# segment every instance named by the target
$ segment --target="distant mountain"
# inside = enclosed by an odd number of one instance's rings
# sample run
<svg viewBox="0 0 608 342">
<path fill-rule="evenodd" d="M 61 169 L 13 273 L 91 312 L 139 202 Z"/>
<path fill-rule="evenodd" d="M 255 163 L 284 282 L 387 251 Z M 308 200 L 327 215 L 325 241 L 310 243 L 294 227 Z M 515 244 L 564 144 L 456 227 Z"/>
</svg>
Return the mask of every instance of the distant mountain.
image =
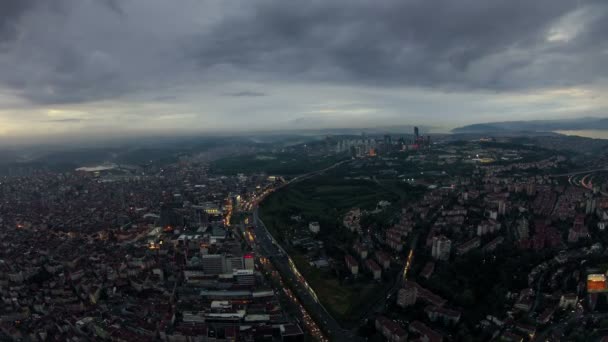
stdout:
<svg viewBox="0 0 608 342">
<path fill-rule="evenodd" d="M 551 120 L 514 121 L 475 124 L 452 129 L 452 133 L 488 133 L 521 132 L 547 132 L 559 130 L 589 130 L 591 129 L 598 130 L 608 129 L 608 118 L 594 118 L 589 117 L 585 118 L 575 119 Z"/>
<path fill-rule="evenodd" d="M 484 124 L 474 124 L 453 129 L 452 132 L 455 133 L 476 133 L 499 132 L 503 132 L 507 130 L 506 128 L 502 127 L 498 124 L 494 124 L 490 123 L 491 124 L 482 123 Z"/>
</svg>

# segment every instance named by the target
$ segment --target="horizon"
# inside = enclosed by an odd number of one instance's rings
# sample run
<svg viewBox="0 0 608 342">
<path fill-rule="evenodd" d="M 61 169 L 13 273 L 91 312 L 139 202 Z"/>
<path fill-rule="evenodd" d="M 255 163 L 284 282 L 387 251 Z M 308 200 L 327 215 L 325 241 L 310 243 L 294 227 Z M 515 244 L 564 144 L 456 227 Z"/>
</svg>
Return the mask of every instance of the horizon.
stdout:
<svg viewBox="0 0 608 342">
<path fill-rule="evenodd" d="M 492 134 L 497 132 L 486 129 L 480 132 L 458 131 L 460 129 L 478 126 L 488 126 L 506 124 L 559 123 L 557 124 L 602 120 L 608 119 L 608 117 L 599 117 L 587 116 L 577 118 L 525 120 L 509 121 L 478 122 L 460 126 L 434 126 L 415 123 L 389 126 L 375 126 L 335 127 L 279 129 L 253 129 L 200 131 L 196 130 L 148 130 L 105 132 L 101 131 L 84 136 L 78 132 L 62 133 L 32 137 L 28 136 L 0 136 L 0 150 L 25 147 L 39 148 L 45 146 L 55 148 L 63 148 L 72 144 L 82 144 L 83 148 L 89 148 L 93 146 L 102 148 L 121 145 L 141 139 L 149 142 L 156 138 L 160 142 L 186 139 L 227 138 L 287 136 L 346 136 L 364 133 L 374 136 L 388 135 L 407 136 L 414 134 L 411 130 L 415 127 L 419 127 L 421 134 L 434 136 L 466 134 L 473 133 L 477 134 L 481 133 Z M 584 132 L 596 130 L 592 126 L 583 128 L 567 129 L 567 127 L 553 128 L 549 127 L 534 129 L 509 129 L 510 133 L 518 134 L 527 133 L 553 133 L 573 135 L 581 131 L 583 137 L 593 137 L 605 140 L 606 134 L 601 134 L 588 136 Z M 602 133 L 607 128 L 603 127 L 596 129 Z"/>
<path fill-rule="evenodd" d="M 584 117 L 607 117 L 608 102 L 603 95 L 607 90 L 608 70 L 604 62 L 608 45 L 602 37 L 607 33 L 608 4 L 596 1 L 500 1 L 489 5 L 473 0 L 456 3 L 445 1 L 385 1 L 382 6 L 339 0 L 288 5 L 275 1 L 234 2 L 189 0 L 170 5 L 162 1 L 62 0 L 51 3 L 39 0 L 10 0 L 0 5 L 0 67 L 7 72 L 0 76 L 0 140 L 4 143 L 41 143 L 64 139 L 74 141 L 117 137 L 163 135 L 289 131 L 424 125 L 444 131 L 470 124 L 513 121 L 574 119 Z M 173 25 L 157 25 L 168 20 Z"/>
</svg>

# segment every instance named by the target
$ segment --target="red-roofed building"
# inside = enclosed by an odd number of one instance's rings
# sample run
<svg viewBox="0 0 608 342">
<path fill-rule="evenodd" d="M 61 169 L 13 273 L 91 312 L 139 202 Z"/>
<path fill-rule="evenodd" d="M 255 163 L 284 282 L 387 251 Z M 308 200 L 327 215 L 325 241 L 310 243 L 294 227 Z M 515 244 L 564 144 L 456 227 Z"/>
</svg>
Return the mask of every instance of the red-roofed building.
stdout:
<svg viewBox="0 0 608 342">
<path fill-rule="evenodd" d="M 575 216 L 574 222 L 572 227 L 569 231 L 568 238 L 568 242 L 573 243 L 577 242 L 579 239 L 588 238 L 589 234 L 588 230 L 584 222 L 584 215 L 578 215 Z"/>
<path fill-rule="evenodd" d="M 369 259 L 365 261 L 365 265 L 368 270 L 372 273 L 372 275 L 375 280 L 379 280 L 381 278 L 381 274 L 382 272 L 380 266 L 374 261 L 370 259 Z"/>
<path fill-rule="evenodd" d="M 346 265 L 349 270 L 353 275 L 357 275 L 358 273 L 358 263 L 355 258 L 350 255 L 346 255 L 345 258 Z"/>
<path fill-rule="evenodd" d="M 368 249 L 360 243 L 356 242 L 353 247 L 354 251 L 358 254 L 361 259 L 366 259 L 368 255 Z"/>
<path fill-rule="evenodd" d="M 430 320 L 434 322 L 438 320 L 442 321 L 447 325 L 454 325 L 458 323 L 462 314 L 458 311 L 445 308 L 430 305 L 425 308 L 425 312 L 428 316 Z"/>
<path fill-rule="evenodd" d="M 540 324 L 547 324 L 552 318 L 555 312 L 555 308 L 551 307 L 547 308 L 538 316 L 537 321 Z"/>
<path fill-rule="evenodd" d="M 475 237 L 475 238 L 469 240 L 459 245 L 456 249 L 456 254 L 460 256 L 461 256 L 476 248 L 477 248 L 481 245 L 481 241 L 479 237 Z"/>
<path fill-rule="evenodd" d="M 419 299 L 435 306 L 442 307 L 447 301 L 441 297 L 433 293 L 429 290 L 424 288 L 417 283 L 413 281 L 405 281 L 404 284 L 403 289 L 408 291 L 407 293 L 411 295 L 411 293 L 415 293 L 414 298 L 414 302 L 408 305 L 414 304 L 417 299 Z M 412 288 L 416 288 L 416 292 L 413 292 Z M 406 294 L 406 292 L 403 292 L 404 297 Z"/>
<path fill-rule="evenodd" d="M 391 260 L 390 255 L 385 252 L 381 251 L 376 251 L 375 254 L 376 259 L 381 266 L 385 269 L 389 269 L 390 267 Z"/>
<path fill-rule="evenodd" d="M 422 271 L 421 270 L 420 276 L 426 279 L 429 279 L 432 274 L 433 274 L 435 266 L 435 263 L 430 261 L 426 263 Z"/>
<path fill-rule="evenodd" d="M 406 331 L 393 321 L 383 316 L 376 317 L 375 325 L 376 329 L 389 341 L 394 342 L 403 342 L 407 340 L 408 335 Z"/>
<path fill-rule="evenodd" d="M 413 284 L 415 283 L 410 282 L 406 282 L 403 288 L 398 291 L 397 305 L 401 307 L 405 307 L 410 306 L 415 304 L 417 300 L 418 287 Z"/>
<path fill-rule="evenodd" d="M 422 340 L 429 342 L 443 342 L 443 336 L 439 333 L 433 330 L 420 321 L 413 321 L 409 326 L 409 331 L 421 335 Z"/>
</svg>

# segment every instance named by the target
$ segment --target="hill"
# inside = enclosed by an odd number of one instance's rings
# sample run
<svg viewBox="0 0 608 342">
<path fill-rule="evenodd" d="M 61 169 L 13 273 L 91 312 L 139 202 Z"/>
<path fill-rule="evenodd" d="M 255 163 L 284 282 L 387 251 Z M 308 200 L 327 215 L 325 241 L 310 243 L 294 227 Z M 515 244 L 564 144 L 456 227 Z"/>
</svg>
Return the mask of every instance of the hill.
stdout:
<svg viewBox="0 0 608 342">
<path fill-rule="evenodd" d="M 508 132 L 520 132 L 524 131 L 531 132 L 547 132 L 559 130 L 599 130 L 608 129 L 608 118 L 596 118 L 588 117 L 586 118 L 555 120 L 543 120 L 521 121 L 511 121 L 487 123 L 475 124 L 465 126 L 453 129 L 452 133 L 485 133 Z"/>
</svg>

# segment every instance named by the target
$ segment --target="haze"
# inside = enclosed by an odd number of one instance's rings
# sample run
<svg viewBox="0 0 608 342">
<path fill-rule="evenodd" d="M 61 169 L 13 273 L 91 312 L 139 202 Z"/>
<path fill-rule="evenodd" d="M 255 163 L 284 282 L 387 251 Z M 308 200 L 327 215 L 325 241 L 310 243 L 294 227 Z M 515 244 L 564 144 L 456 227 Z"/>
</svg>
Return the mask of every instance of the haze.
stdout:
<svg viewBox="0 0 608 342">
<path fill-rule="evenodd" d="M 608 2 L 560 0 L 446 1 L 412 0 L 379 1 L 335 0 L 312 1 L 90 0 L 2 0 L 0 8 L 0 138 L 13 141 L 68 136 L 109 136 L 130 134 L 274 130 L 423 124 L 443 128 L 478 122 L 595 116 L 605 116 L 608 67 Z"/>
</svg>

